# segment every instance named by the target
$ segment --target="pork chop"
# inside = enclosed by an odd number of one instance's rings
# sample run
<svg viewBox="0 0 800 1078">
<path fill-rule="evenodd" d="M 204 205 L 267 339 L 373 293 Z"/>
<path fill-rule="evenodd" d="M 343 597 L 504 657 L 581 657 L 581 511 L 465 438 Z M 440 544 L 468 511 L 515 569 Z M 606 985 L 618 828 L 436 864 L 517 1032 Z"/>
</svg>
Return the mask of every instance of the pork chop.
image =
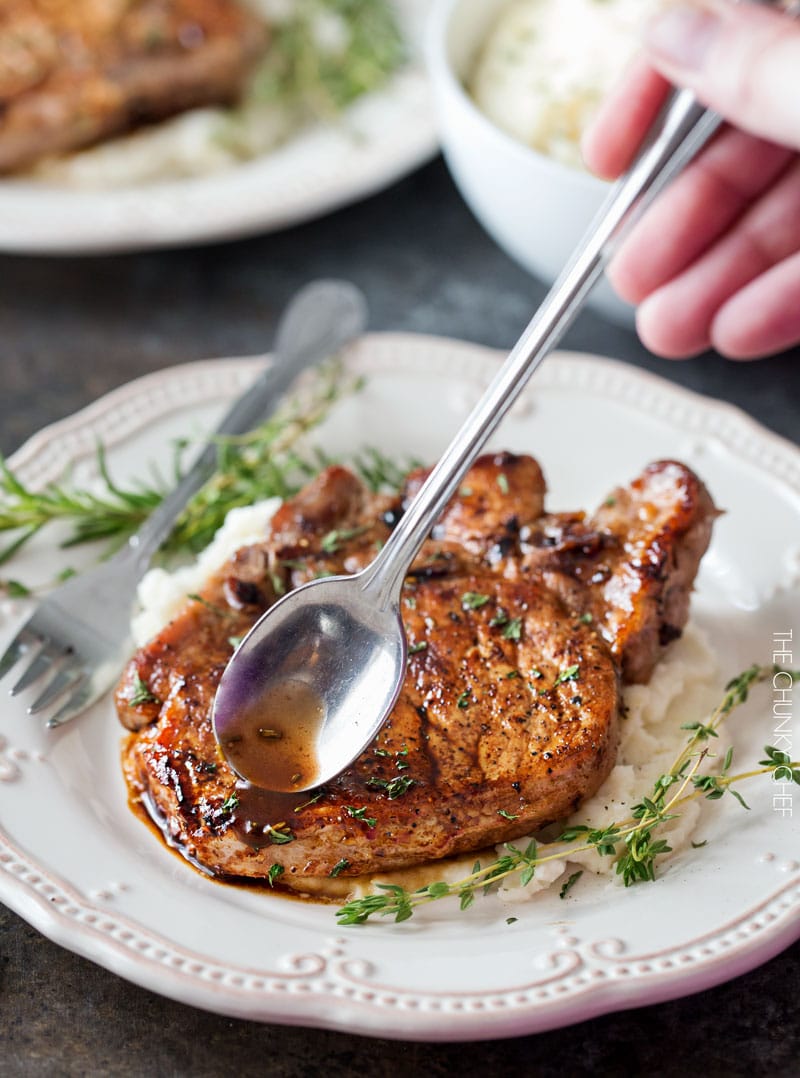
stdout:
<svg viewBox="0 0 800 1078">
<path fill-rule="evenodd" d="M 232 103 L 240 97 L 252 68 L 265 49 L 268 37 L 265 26 L 235 0 L 7 0 L 0 12 L 0 173 L 20 169 L 47 155 L 79 149 L 140 124 L 203 105 Z"/>
<path fill-rule="evenodd" d="M 699 478 L 674 461 L 651 465 L 633 483 L 614 492 L 594 515 L 544 513 L 544 479 L 532 458 L 499 453 L 479 458 L 413 564 L 404 586 L 403 616 L 410 647 L 408 671 L 399 700 L 374 742 L 342 775 L 313 795 L 269 795 L 238 781 L 216 747 L 210 716 L 214 693 L 235 641 L 282 592 L 323 572 L 354 572 L 372 559 L 425 476 L 414 472 L 399 497 L 374 496 L 346 469 L 331 467 L 277 512 L 265 542 L 240 550 L 167 627 L 132 658 L 116 693 L 120 718 L 132 732 L 124 752 L 124 766 L 132 797 L 144 803 L 171 843 L 207 872 L 230 877 L 266 878 L 277 872 L 290 889 L 309 892 L 329 877 L 348 877 L 413 865 L 518 837 L 568 815 L 603 782 L 614 763 L 621 680 L 645 680 L 664 646 L 685 624 L 693 576 L 710 537 L 715 509 Z"/>
</svg>

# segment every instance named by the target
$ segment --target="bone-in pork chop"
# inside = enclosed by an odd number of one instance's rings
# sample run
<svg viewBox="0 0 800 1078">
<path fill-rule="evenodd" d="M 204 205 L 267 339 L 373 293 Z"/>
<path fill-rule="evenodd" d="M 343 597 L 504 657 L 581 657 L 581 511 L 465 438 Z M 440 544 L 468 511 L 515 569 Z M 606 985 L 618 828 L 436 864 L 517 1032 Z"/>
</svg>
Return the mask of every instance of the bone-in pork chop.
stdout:
<svg viewBox="0 0 800 1078">
<path fill-rule="evenodd" d="M 682 631 L 694 574 L 709 540 L 715 509 L 699 478 L 674 461 L 650 465 L 630 486 L 616 489 L 594 516 L 544 513 L 544 482 L 538 464 L 529 457 L 500 454 L 479 458 L 413 565 L 404 587 L 403 616 L 410 646 L 408 674 L 396 707 L 371 746 L 337 779 L 313 795 L 268 795 L 237 781 L 216 747 L 210 717 L 214 691 L 236 640 L 282 592 L 323 572 L 352 572 L 370 562 L 425 475 L 413 473 L 400 497 L 374 496 L 346 469 L 331 467 L 279 510 L 263 543 L 242 549 L 163 631 L 133 657 L 116 693 L 121 720 L 132 732 L 123 755 L 132 796 L 141 800 L 172 843 L 206 871 L 227 876 L 263 878 L 280 865 L 280 882 L 297 891 L 316 891 L 320 881 L 413 865 L 518 837 L 568 814 L 598 788 L 614 764 L 621 680 L 646 680 L 664 645 Z"/>
</svg>

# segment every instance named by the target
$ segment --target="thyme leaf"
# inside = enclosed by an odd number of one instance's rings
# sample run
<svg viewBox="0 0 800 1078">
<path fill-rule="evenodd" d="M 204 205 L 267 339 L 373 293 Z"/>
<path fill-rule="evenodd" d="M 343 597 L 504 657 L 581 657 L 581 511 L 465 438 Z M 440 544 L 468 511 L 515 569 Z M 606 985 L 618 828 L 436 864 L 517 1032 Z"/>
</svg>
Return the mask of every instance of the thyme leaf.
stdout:
<svg viewBox="0 0 800 1078">
<path fill-rule="evenodd" d="M 559 673 L 554 682 L 554 686 L 558 685 L 571 680 L 577 680 L 579 676 L 580 664 L 574 664 L 563 670 Z"/>
<path fill-rule="evenodd" d="M 487 604 L 490 600 L 490 595 L 472 591 L 468 591 L 462 594 L 461 599 L 462 608 L 466 610 L 476 610 Z"/>
<path fill-rule="evenodd" d="M 363 534 L 368 529 L 368 525 L 362 525 L 351 529 L 333 530 L 327 533 L 321 540 L 321 549 L 325 552 L 331 554 L 338 552 L 342 543 L 346 542 Z"/>
<path fill-rule="evenodd" d="M 132 706 L 138 706 L 145 703 L 154 702 L 158 702 L 157 697 L 152 693 L 144 680 L 143 680 L 137 672 L 134 676 L 130 694 L 126 701 Z"/>
<path fill-rule="evenodd" d="M 584 871 L 582 869 L 571 874 L 561 888 L 559 894 L 560 899 L 565 899 L 568 893 L 582 876 Z"/>
<path fill-rule="evenodd" d="M 268 870 L 267 881 L 270 887 L 274 887 L 274 883 L 284 872 L 284 867 L 278 863 L 273 863 Z"/>
<path fill-rule="evenodd" d="M 374 828 L 377 822 L 376 818 L 367 816 L 366 814 L 368 810 L 365 806 L 363 807 L 357 808 L 353 806 L 345 806 L 345 810 L 349 817 L 362 821 L 370 828 Z"/>
<path fill-rule="evenodd" d="M 388 780 L 372 776 L 366 780 L 366 785 L 371 788 L 383 791 L 391 801 L 406 794 L 417 783 L 414 779 L 408 776 L 400 775 Z"/>
</svg>

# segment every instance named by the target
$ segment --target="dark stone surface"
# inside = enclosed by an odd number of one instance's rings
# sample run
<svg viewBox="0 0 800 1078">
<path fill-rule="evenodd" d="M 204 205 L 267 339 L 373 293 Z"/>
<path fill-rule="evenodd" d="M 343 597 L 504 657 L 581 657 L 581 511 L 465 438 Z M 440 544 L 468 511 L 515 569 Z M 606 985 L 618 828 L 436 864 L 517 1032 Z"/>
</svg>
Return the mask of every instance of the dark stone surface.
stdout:
<svg viewBox="0 0 800 1078">
<path fill-rule="evenodd" d="M 278 234 L 221 246 L 90 259 L 0 258 L 0 352 L 3 364 L 0 449 L 8 453 L 43 424 L 66 414 L 136 376 L 161 367 L 206 356 L 243 354 L 268 349 L 279 310 L 297 287 L 311 278 L 328 275 L 352 278 L 368 295 L 372 327 L 449 335 L 496 346 L 511 346 L 545 291 L 490 242 L 457 195 L 442 164 L 437 162 L 370 200 L 320 220 Z M 754 363 L 732 363 L 713 355 L 675 364 L 652 357 L 630 333 L 586 312 L 569 332 L 563 347 L 615 356 L 661 374 L 689 388 L 736 403 L 766 425 L 787 437 L 800 438 L 800 375 L 796 355 Z"/>
<path fill-rule="evenodd" d="M 298 285 L 318 275 L 345 276 L 357 282 L 368 295 L 373 329 L 398 329 L 450 335 L 499 346 L 512 344 L 544 290 L 495 248 L 462 205 L 439 161 L 382 194 L 324 219 L 279 234 L 216 247 L 82 260 L 0 257 L 0 352 L 4 377 L 0 406 L 0 450 L 9 453 L 34 431 L 140 374 L 199 357 L 267 350 L 279 310 Z M 459 1074 L 534 1075 L 751 1075 L 800 1076 L 800 944 L 739 979 L 690 998 L 596 1019 L 568 1029 L 499 1043 L 425 1045 L 374 1040 L 323 1031 L 266 1026 L 214 1016 L 157 997 L 54 945 L 9 911 L 0 906 L 0 1075 L 208 1076 L 220 1074 L 331 1075 Z M 569 334 L 565 346 L 616 356 L 701 392 L 730 401 L 785 437 L 800 437 L 800 354 L 738 365 L 712 355 L 684 363 L 667 363 L 648 354 L 631 334 L 585 313 Z"/>
<path fill-rule="evenodd" d="M 479 1074 L 501 1078 L 575 1078 L 590 1076 L 681 1078 L 697 1073 L 709 1078 L 768 1075 L 778 1078 L 798 1078 L 797 1012 L 800 983 L 800 945 L 744 977 L 693 997 L 633 1011 L 600 1017 L 569 1028 L 505 1041 L 464 1044 L 425 1044 L 380 1040 L 320 1030 L 262 1025 L 213 1015 L 165 999 L 134 986 L 49 942 L 13 914 L 0 908 L 0 1073 L 6 1078 L 46 1075 L 157 1078 L 170 1076 L 267 1075 L 271 1078 L 328 1075 L 332 1078 L 396 1078 L 401 1074 L 431 1078 Z"/>
</svg>

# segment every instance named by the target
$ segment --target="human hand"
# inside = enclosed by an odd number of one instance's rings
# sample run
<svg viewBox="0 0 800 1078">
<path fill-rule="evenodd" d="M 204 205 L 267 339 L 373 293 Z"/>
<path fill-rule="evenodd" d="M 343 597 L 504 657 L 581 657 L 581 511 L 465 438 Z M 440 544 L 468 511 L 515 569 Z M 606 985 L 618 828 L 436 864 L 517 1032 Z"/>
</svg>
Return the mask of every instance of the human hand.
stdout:
<svg viewBox="0 0 800 1078">
<path fill-rule="evenodd" d="M 721 113 L 730 123 L 643 216 L 610 264 L 609 276 L 618 293 L 637 306 L 637 330 L 649 349 L 669 358 L 686 358 L 712 347 L 731 358 L 750 359 L 777 352 L 800 342 L 800 127 L 800 25 L 776 9 L 728 0 L 698 0 L 670 5 L 649 23 L 645 36 L 645 52 L 616 91 L 605 102 L 582 144 L 587 166 L 600 175 L 611 179 L 626 169 L 669 90 L 670 82 L 693 89 L 702 102 Z"/>
</svg>

